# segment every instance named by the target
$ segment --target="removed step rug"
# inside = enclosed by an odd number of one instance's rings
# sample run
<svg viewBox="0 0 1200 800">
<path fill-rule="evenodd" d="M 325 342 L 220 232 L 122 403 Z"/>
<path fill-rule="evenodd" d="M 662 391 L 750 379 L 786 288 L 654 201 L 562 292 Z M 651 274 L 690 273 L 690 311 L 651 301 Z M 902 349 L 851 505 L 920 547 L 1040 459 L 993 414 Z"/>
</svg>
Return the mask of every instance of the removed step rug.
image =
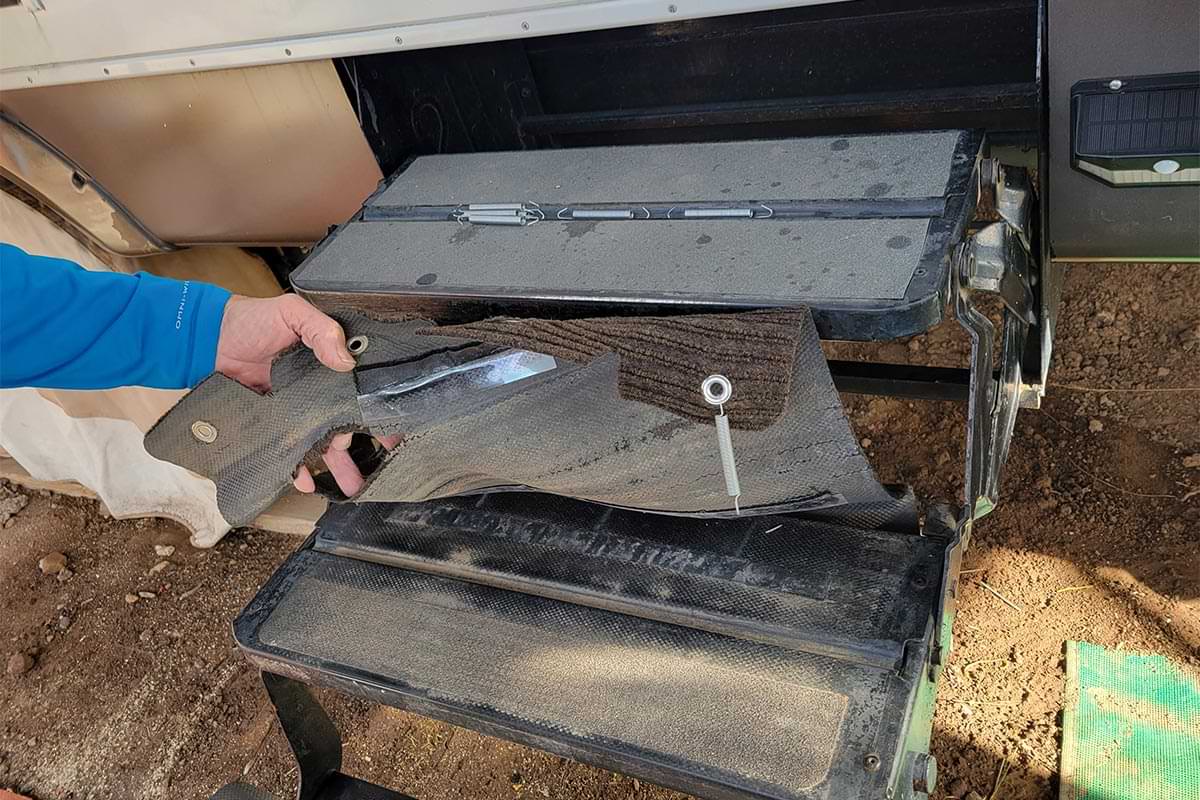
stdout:
<svg viewBox="0 0 1200 800">
<path fill-rule="evenodd" d="M 1159 655 L 1114 651 L 1092 643 L 1069 641 L 1066 647 L 1066 678 L 1059 800 L 1098 800 L 1191 800 L 1200 797 L 1200 672 Z"/>
<path fill-rule="evenodd" d="M 418 502 L 481 492 L 534 490 L 649 512 L 706 516 L 804 511 L 866 510 L 871 518 L 887 518 L 904 504 L 878 482 L 848 425 L 807 309 L 723 314 L 574 320 L 496 320 L 438 328 L 426 321 L 382 322 L 355 315 L 340 318 L 349 338 L 364 346 L 353 374 L 328 371 L 304 348 L 284 353 L 272 367 L 272 394 L 262 396 L 220 375 L 209 376 L 146 435 L 147 451 L 214 480 L 221 512 L 232 525 L 246 524 L 288 489 L 295 466 L 319 451 L 334 433 L 355 430 L 403 437 L 369 475 L 355 502 Z M 727 414 L 741 495 L 730 495 L 712 406 L 702 397 L 701 382 L 713 373 L 727 376 L 733 393 L 720 410 Z"/>
</svg>

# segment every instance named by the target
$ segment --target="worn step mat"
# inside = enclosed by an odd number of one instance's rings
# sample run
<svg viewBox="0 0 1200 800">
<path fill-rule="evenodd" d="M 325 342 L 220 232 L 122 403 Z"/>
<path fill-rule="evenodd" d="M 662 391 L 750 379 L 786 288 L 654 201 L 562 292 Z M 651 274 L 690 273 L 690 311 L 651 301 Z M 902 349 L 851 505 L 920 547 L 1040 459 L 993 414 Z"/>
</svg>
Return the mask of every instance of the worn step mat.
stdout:
<svg viewBox="0 0 1200 800">
<path fill-rule="evenodd" d="M 925 131 L 874 135 L 419 156 L 368 202 L 360 214 L 329 236 L 291 277 L 295 288 L 323 308 L 371 312 L 405 312 L 442 321 L 473 321 L 500 313 L 521 316 L 589 316 L 772 307 L 809 307 L 822 337 L 854 340 L 895 338 L 926 329 L 943 318 L 950 256 L 974 205 L 970 187 L 983 137 L 971 131 Z M 470 205 L 518 205 L 528 225 L 468 223 Z"/>
<path fill-rule="evenodd" d="M 1066 677 L 1059 800 L 1194 800 L 1200 797 L 1200 672 L 1157 655 L 1116 651 L 1085 642 L 1069 641 L 1066 647 Z"/>
<path fill-rule="evenodd" d="M 499 321 L 465 328 L 433 327 L 426 321 L 383 322 L 356 315 L 340 318 L 348 336 L 365 336 L 369 344 L 353 374 L 328 371 L 303 347 L 282 355 L 272 367 L 272 392 L 264 397 L 216 373 L 183 398 L 146 436 L 147 452 L 215 480 L 220 513 L 233 525 L 247 524 L 288 489 L 296 466 L 316 454 L 334 432 L 362 430 L 401 437 L 353 500 L 364 502 L 412 502 L 501 490 L 536 490 L 627 508 L 670 514 L 733 516 L 805 510 L 866 527 L 881 527 L 906 514 L 907 501 L 879 484 L 846 419 L 810 316 L 802 309 L 675 317 L 605 318 L 572 322 Z M 442 397 L 440 380 L 403 393 L 367 425 L 360 402 L 365 384 L 383 369 L 419 370 L 432 358 L 441 370 L 457 354 L 474 353 L 480 343 L 555 352 L 552 369 L 500 385 Z M 733 377 L 733 396 L 726 408 L 742 494 L 735 499 L 728 493 L 714 419 L 716 410 L 701 403 L 700 380 L 712 372 Z"/>
<path fill-rule="evenodd" d="M 906 645 L 903 663 L 884 667 L 860 659 L 742 639 L 701 629 L 306 548 L 289 559 L 246 608 L 234 627 L 240 647 L 262 668 L 630 774 L 705 797 L 823 800 L 889 797 L 912 781 L 912 755 L 902 743 L 923 741 L 913 709 L 926 674 L 929 625 Z M 338 507 L 318 524 L 321 532 L 336 518 L 363 520 L 363 508 Z M 831 585 L 841 583 L 838 568 L 823 573 Z M 474 557 L 469 547 L 459 553 L 465 563 Z M 894 534 L 898 542 L 913 542 L 913 537 Z M 849 593 L 840 602 L 856 602 Z"/>
</svg>

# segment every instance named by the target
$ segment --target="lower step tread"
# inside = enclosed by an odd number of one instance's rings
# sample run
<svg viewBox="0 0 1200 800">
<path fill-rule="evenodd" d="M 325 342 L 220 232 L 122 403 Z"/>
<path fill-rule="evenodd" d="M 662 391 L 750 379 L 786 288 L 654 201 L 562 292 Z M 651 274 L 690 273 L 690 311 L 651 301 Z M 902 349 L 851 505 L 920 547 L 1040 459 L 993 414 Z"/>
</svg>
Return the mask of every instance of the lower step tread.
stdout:
<svg viewBox="0 0 1200 800">
<path fill-rule="evenodd" d="M 306 550 L 293 555 L 237 621 L 239 642 L 263 668 L 357 692 L 377 700 L 712 797 L 813 798 L 881 796 L 889 770 L 873 773 L 862 768 L 864 756 L 874 753 L 887 765 L 894 758 L 914 679 L 891 670 L 734 639 L 711 633 L 465 582 Z"/>
</svg>

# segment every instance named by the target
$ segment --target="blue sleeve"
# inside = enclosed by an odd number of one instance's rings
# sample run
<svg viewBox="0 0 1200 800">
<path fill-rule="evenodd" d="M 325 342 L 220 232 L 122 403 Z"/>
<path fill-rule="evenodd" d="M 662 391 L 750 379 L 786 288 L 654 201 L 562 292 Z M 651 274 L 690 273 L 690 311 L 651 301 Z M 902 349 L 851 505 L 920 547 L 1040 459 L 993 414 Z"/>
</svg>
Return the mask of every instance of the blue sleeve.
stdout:
<svg viewBox="0 0 1200 800">
<path fill-rule="evenodd" d="M 140 273 L 136 275 L 88 271 L 68 260 L 30 255 L 15 246 L 0 243 L 0 387 L 95 389 L 134 385 L 158 388 L 184 388 L 193 386 L 214 370 L 219 332 L 229 292 L 216 286 L 190 281 L 177 281 Z"/>
</svg>

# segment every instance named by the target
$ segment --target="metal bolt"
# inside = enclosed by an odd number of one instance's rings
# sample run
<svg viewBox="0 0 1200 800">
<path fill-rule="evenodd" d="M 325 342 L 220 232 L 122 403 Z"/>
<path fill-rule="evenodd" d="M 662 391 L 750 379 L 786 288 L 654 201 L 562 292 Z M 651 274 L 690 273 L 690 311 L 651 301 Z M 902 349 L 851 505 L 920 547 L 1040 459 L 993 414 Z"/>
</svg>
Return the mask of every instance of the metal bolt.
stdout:
<svg viewBox="0 0 1200 800">
<path fill-rule="evenodd" d="M 880 766 L 880 757 L 876 754 L 872 753 L 865 756 L 863 760 L 864 769 L 869 772 L 876 772 Z"/>
<path fill-rule="evenodd" d="M 216 428 L 211 423 L 201 420 L 196 420 L 191 426 L 191 431 L 194 438 L 203 443 L 212 443 L 217 439 L 218 433 Z"/>
<path fill-rule="evenodd" d="M 913 788 L 915 792 L 929 794 L 933 792 L 937 781 L 937 763 L 934 756 L 924 753 L 919 753 L 914 756 L 912 770 Z"/>
<path fill-rule="evenodd" d="M 397 45 L 402 45 L 403 41 L 401 36 L 395 36 L 394 40 Z"/>
<path fill-rule="evenodd" d="M 1123 82 L 1119 79 L 1112 79 L 1108 84 L 1108 88 L 1112 91 L 1119 91 L 1123 86 Z"/>
<path fill-rule="evenodd" d="M 669 5 L 668 8 L 668 12 L 673 14 L 677 12 L 677 7 L 674 5 Z"/>
</svg>

